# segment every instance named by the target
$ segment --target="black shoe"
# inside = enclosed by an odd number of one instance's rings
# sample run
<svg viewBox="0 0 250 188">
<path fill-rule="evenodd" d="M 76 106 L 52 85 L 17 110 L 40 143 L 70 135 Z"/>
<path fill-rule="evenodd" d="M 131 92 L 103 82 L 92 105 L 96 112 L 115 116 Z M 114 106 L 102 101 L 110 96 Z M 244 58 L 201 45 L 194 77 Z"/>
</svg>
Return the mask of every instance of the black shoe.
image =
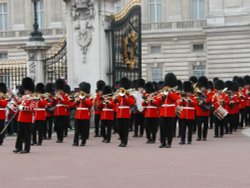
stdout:
<svg viewBox="0 0 250 188">
<path fill-rule="evenodd" d="M 108 140 L 106 140 L 105 143 L 110 143 L 110 141 Z"/>
<path fill-rule="evenodd" d="M 191 144 L 191 142 L 186 143 L 189 144 Z"/>
<path fill-rule="evenodd" d="M 184 142 L 179 142 L 179 145 L 184 145 L 186 143 Z"/>
<path fill-rule="evenodd" d="M 151 143 L 151 140 L 147 140 L 146 144 L 147 142 L 147 144 Z"/>
<path fill-rule="evenodd" d="M 150 143 L 150 144 L 154 144 L 155 142 L 155 140 L 151 140 Z"/>
<path fill-rule="evenodd" d="M 121 147 L 126 147 L 126 144 L 121 144 L 120 148 Z"/>
<path fill-rule="evenodd" d="M 57 140 L 56 143 L 63 143 L 63 141 L 59 140 Z"/>
<path fill-rule="evenodd" d="M 94 137 L 100 137 L 98 135 L 94 135 Z"/>
<path fill-rule="evenodd" d="M 138 136 L 141 137 L 143 137 L 143 135 Z"/>
<path fill-rule="evenodd" d="M 215 135 L 214 138 L 218 138 L 220 136 Z"/>
<path fill-rule="evenodd" d="M 171 148 L 171 146 L 172 145 L 168 144 L 164 147 L 169 148 Z"/>
<path fill-rule="evenodd" d="M 201 141 L 201 138 L 197 138 L 196 141 Z"/>
<path fill-rule="evenodd" d="M 203 141 L 207 141 L 207 139 L 205 138 L 203 138 Z"/>
<path fill-rule="evenodd" d="M 119 143 L 119 147 L 122 147 L 123 146 L 122 142 L 120 145 Z"/>
<path fill-rule="evenodd" d="M 37 145 L 37 143 L 35 142 L 30 145 L 34 146 L 32 145 Z"/>
<path fill-rule="evenodd" d="M 132 136 L 134 137 L 138 137 L 138 135 L 136 134 L 134 135 Z"/>
<path fill-rule="evenodd" d="M 102 142 L 106 142 L 106 139 L 103 139 Z"/>
<path fill-rule="evenodd" d="M 38 143 L 37 146 L 41 146 L 42 144 L 43 143 Z"/>
<path fill-rule="evenodd" d="M 85 143 L 81 143 L 80 146 L 83 146 L 81 147 L 85 146 Z"/>
<path fill-rule="evenodd" d="M 158 147 L 161 148 L 165 148 L 166 146 L 166 144 L 162 144 Z"/>
<path fill-rule="evenodd" d="M 23 151 L 18 152 L 21 154 L 31 153 L 27 150 L 23 150 Z"/>
<path fill-rule="evenodd" d="M 17 149 L 12 151 L 15 153 L 18 153 L 22 151 L 23 150 Z"/>
<path fill-rule="evenodd" d="M 77 143 L 73 143 L 72 146 L 78 146 L 78 144 Z"/>
</svg>

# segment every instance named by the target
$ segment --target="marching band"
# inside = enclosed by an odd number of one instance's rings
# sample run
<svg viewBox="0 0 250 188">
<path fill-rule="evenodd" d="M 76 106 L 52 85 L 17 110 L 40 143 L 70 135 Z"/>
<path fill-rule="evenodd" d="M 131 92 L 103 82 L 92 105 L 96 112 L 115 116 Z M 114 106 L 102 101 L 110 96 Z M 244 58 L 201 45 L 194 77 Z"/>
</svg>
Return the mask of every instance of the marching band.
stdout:
<svg viewBox="0 0 250 188">
<path fill-rule="evenodd" d="M 0 83 L 0 145 L 2 145 L 4 140 L 5 134 L 9 130 L 17 130 L 17 137 L 14 153 L 29 153 L 32 145 L 42 145 L 44 139 L 52 139 L 53 126 L 57 136 L 57 143 L 62 143 L 64 138 L 67 134 L 68 127 L 70 122 L 69 117 L 71 111 L 75 109 L 74 124 L 74 133 L 73 146 L 85 146 L 89 137 L 91 116 L 94 108 L 95 137 L 103 137 L 102 143 L 111 143 L 112 129 L 118 133 L 120 141 L 119 147 L 126 147 L 128 143 L 128 139 L 130 127 L 134 127 L 134 137 L 143 137 L 144 129 L 146 133 L 147 144 L 152 144 L 156 143 L 158 128 L 160 132 L 160 144 L 159 148 L 171 148 L 173 139 L 176 134 L 176 126 L 178 126 L 180 141 L 179 145 L 191 144 L 193 135 L 197 131 L 197 141 L 207 141 L 208 128 L 213 128 L 214 123 L 214 138 L 222 137 L 226 134 L 231 134 L 239 129 L 250 125 L 250 76 L 238 77 L 236 76 L 231 80 L 225 82 L 217 78 L 210 82 L 204 75 L 197 79 L 194 75 L 187 81 L 181 82 L 172 72 L 165 75 L 164 83 L 160 81 L 158 85 L 152 82 L 145 82 L 142 78 L 132 82 L 126 77 L 121 79 L 119 84 L 120 88 L 115 91 L 102 80 L 97 81 L 97 89 L 95 95 L 90 94 L 91 87 L 89 83 L 83 82 L 79 84 L 79 91 L 76 93 L 71 93 L 70 88 L 63 79 L 58 79 L 55 84 L 51 83 L 45 84 L 39 83 L 35 86 L 31 78 L 27 77 L 23 79 L 21 86 L 18 93 L 7 92 L 7 88 L 4 83 Z M 16 126 L 13 122 L 17 122 Z"/>
</svg>

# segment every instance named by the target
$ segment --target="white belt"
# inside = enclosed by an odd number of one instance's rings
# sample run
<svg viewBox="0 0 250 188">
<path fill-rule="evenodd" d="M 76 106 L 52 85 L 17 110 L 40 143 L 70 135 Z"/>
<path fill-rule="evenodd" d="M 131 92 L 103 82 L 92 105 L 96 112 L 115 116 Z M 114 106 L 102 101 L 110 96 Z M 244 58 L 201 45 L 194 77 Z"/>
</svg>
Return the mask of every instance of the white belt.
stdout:
<svg viewBox="0 0 250 188">
<path fill-rule="evenodd" d="M 45 108 L 35 108 L 35 111 L 45 111 Z"/>
<path fill-rule="evenodd" d="M 170 107 L 175 106 L 175 104 L 163 104 L 162 107 Z"/>
<path fill-rule="evenodd" d="M 129 108 L 131 107 L 127 106 L 119 106 L 118 108 L 122 109 Z"/>
<path fill-rule="evenodd" d="M 157 109 L 157 107 L 155 106 L 147 106 L 146 109 Z"/>
<path fill-rule="evenodd" d="M 90 110 L 87 108 L 83 108 L 79 107 L 79 108 L 76 109 L 78 110 Z"/>
<path fill-rule="evenodd" d="M 105 108 L 105 109 L 102 110 L 104 111 L 113 111 L 113 109 L 109 109 Z"/>
<path fill-rule="evenodd" d="M 67 107 L 67 105 L 61 104 L 57 104 L 56 107 Z"/>
<path fill-rule="evenodd" d="M 180 107 L 183 109 L 187 109 L 194 110 L 196 108 L 192 107 Z"/>
<path fill-rule="evenodd" d="M 0 110 L 5 111 L 7 109 L 3 108 L 0 108 Z"/>
</svg>

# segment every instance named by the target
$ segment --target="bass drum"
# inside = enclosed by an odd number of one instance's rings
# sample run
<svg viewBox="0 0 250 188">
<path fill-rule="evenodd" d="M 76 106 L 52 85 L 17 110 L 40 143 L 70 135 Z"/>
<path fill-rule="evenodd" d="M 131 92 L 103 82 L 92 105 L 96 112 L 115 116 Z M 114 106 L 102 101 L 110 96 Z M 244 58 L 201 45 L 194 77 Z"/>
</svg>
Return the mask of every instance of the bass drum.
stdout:
<svg viewBox="0 0 250 188">
<path fill-rule="evenodd" d="M 141 92 L 137 91 L 138 92 L 135 92 L 132 94 L 134 97 L 136 101 L 136 107 L 139 112 L 143 112 L 144 108 L 142 105 L 142 102 L 144 102 L 143 95 Z"/>
</svg>

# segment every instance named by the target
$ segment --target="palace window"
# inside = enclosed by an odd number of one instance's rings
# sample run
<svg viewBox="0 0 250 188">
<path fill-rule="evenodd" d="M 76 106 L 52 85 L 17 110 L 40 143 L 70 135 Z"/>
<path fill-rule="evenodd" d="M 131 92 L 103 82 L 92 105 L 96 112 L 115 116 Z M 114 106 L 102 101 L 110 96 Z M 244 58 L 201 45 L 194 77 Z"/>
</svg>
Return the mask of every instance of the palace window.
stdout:
<svg viewBox="0 0 250 188">
<path fill-rule="evenodd" d="M 193 75 L 197 77 L 198 78 L 202 76 L 205 76 L 206 72 L 206 68 L 205 65 L 199 64 L 201 65 L 194 65 L 193 68 Z"/>
<path fill-rule="evenodd" d="M 150 51 L 151 54 L 161 54 L 161 46 L 151 46 Z"/>
<path fill-rule="evenodd" d="M 204 51 L 204 44 L 193 44 L 193 52 L 200 52 Z"/>
<path fill-rule="evenodd" d="M 191 15 L 193 20 L 201 20 L 205 18 L 205 0 L 192 0 L 191 3 L 191 14 L 193 15 Z"/>
<path fill-rule="evenodd" d="M 44 0 L 39 0 L 37 3 L 37 12 L 38 24 L 40 29 L 44 27 Z"/>
<path fill-rule="evenodd" d="M 121 6 L 121 1 L 119 0 L 116 2 L 115 1 L 114 8 L 115 6 L 115 11 L 116 13 L 120 12 L 122 7 Z"/>
<path fill-rule="evenodd" d="M 0 60 L 4 60 L 8 59 L 8 53 L 2 53 L 1 51 L 0 56 Z"/>
<path fill-rule="evenodd" d="M 164 80 L 163 79 L 163 68 L 161 67 L 151 67 L 151 80 L 157 82 Z"/>
<path fill-rule="evenodd" d="M 8 13 L 7 12 L 7 3 L 0 3 L 0 31 L 6 31 L 8 26 L 8 22 L 7 17 Z"/>
<path fill-rule="evenodd" d="M 157 22 L 161 22 L 162 20 L 162 0 L 149 0 L 149 12 L 150 22 L 154 22 L 153 23 Z"/>
</svg>

